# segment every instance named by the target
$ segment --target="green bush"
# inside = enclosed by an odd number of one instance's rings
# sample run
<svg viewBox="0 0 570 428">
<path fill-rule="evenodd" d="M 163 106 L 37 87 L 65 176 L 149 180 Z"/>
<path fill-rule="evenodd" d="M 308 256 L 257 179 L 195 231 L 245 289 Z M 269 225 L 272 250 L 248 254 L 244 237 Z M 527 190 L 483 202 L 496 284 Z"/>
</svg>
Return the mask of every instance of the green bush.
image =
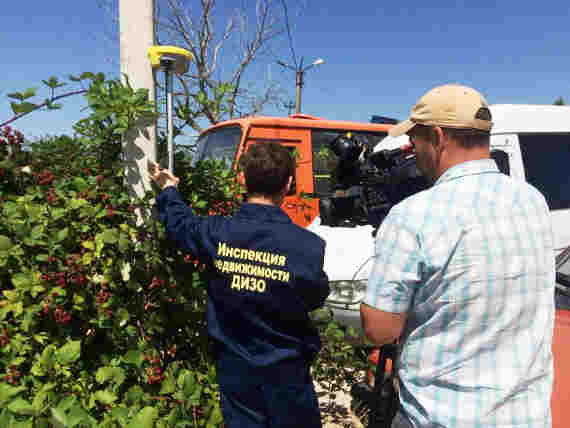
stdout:
<svg viewBox="0 0 570 428">
<path fill-rule="evenodd" d="M 92 114 L 75 126 L 80 137 L 49 137 L 22 149 L 23 135 L 7 127 L 0 131 L 0 347 L 0 427 L 213 427 L 222 425 L 215 370 L 204 318 L 206 295 L 204 286 L 210 273 L 208 265 L 172 247 L 155 216 L 145 216 L 141 225 L 136 212 L 151 212 L 154 196 L 151 192 L 141 199 L 132 198 L 126 186 L 121 158 L 121 137 L 154 114 L 146 92 L 90 73 L 91 84 L 86 94 Z M 176 156 L 181 193 L 198 214 L 231 214 L 238 206 L 240 188 L 233 173 L 218 161 L 205 161 L 193 165 L 180 151 Z M 327 381 L 333 395 L 349 373 L 354 352 L 347 348 L 342 333 L 332 324 L 325 323 L 325 348 L 316 364 L 315 377 Z"/>
<path fill-rule="evenodd" d="M 133 426 L 219 426 L 221 421 L 214 367 L 210 354 L 203 313 L 205 298 L 204 279 L 208 274 L 207 268 L 192 257 L 172 248 L 166 240 L 162 226 L 152 218 L 137 226 L 136 209 L 151 210 L 152 194 L 141 200 L 131 198 L 124 183 L 120 152 L 120 135 L 152 110 L 143 93 L 114 81 L 93 81 L 87 94 L 93 113 L 76 127 L 83 138 L 57 137 L 32 144 L 29 151 L 21 151 L 22 135 L 5 127 L 0 145 L 0 208 L 3 220 L 0 229 L 0 406 L 0 426 Z M 189 190 L 195 177 L 210 177 L 210 185 L 225 189 L 226 210 L 235 207 L 236 185 L 231 174 L 219 171 L 223 166 L 215 162 L 205 162 L 192 167 L 186 162 L 187 173 L 182 188 Z M 207 212 L 221 200 L 190 192 L 185 195 L 198 212 Z M 120 110 L 116 106 L 117 101 L 124 104 Z"/>
</svg>

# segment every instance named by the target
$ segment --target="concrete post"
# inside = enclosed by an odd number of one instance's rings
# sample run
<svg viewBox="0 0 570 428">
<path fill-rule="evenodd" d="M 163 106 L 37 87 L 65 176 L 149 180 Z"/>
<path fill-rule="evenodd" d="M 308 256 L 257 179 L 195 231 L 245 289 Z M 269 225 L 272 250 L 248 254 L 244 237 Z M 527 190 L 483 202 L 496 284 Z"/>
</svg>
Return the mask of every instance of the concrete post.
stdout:
<svg viewBox="0 0 570 428">
<path fill-rule="evenodd" d="M 155 87 L 154 74 L 147 54 L 149 49 L 154 43 L 154 0 L 119 0 L 120 46 L 120 69 L 123 80 L 126 74 L 133 88 L 149 88 L 149 100 L 155 101 Z M 149 160 L 156 161 L 156 143 L 155 124 L 143 128 L 142 132 L 138 131 L 125 135 L 123 142 L 126 168 L 126 179 L 134 196 L 142 197 L 145 191 L 151 189 L 151 185 L 147 167 Z"/>
</svg>

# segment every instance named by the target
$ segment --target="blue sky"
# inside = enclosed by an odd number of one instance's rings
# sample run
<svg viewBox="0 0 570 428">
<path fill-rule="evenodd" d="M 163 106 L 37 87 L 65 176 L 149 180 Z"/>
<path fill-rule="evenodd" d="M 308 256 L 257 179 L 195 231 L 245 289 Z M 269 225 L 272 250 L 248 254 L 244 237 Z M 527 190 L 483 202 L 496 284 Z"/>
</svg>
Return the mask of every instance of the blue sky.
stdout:
<svg viewBox="0 0 570 428">
<path fill-rule="evenodd" d="M 404 119 L 417 99 L 431 87 L 444 83 L 461 83 L 473 86 L 485 94 L 490 103 L 524 103 L 551 104 L 559 95 L 570 103 L 570 30 L 568 25 L 569 5 L 566 1 L 526 2 L 506 0 L 501 2 L 479 1 L 399 2 L 315 0 L 306 2 L 299 17 L 292 17 L 295 53 L 308 63 L 321 56 L 326 63 L 307 71 L 303 93 L 303 112 L 332 119 L 368 121 L 373 113 Z M 31 87 L 41 87 L 41 80 L 53 75 L 63 78 L 86 71 L 100 71 L 117 75 L 119 67 L 119 44 L 110 38 L 113 25 L 110 15 L 101 8 L 96 0 L 61 0 L 53 1 L 21 0 L 8 2 L 2 6 L 3 24 L 0 30 L 2 60 L 2 78 L 0 86 L 0 120 L 11 116 L 6 93 Z M 69 133 L 74 122 L 86 114 L 80 111 L 83 102 L 78 97 L 66 101 L 62 111 L 36 113 L 13 124 L 29 135 Z M 288 99 L 295 99 L 295 77 L 292 71 L 283 69 L 273 62 L 278 58 L 291 63 L 291 56 L 286 40 L 281 40 L 264 66 L 258 67 L 245 77 L 253 84 L 270 76 L 278 80 Z M 233 0 L 219 0 L 222 13 L 227 13 Z M 286 113 L 270 109 L 266 113 L 274 115 Z"/>
</svg>

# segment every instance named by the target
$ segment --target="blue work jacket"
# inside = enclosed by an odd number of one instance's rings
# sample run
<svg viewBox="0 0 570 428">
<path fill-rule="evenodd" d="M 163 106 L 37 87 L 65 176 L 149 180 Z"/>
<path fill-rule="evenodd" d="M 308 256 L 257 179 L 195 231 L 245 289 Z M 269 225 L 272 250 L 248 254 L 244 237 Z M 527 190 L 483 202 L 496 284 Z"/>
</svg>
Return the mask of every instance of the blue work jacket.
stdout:
<svg viewBox="0 0 570 428">
<path fill-rule="evenodd" d="M 309 312 L 321 307 L 330 291 L 327 276 L 323 269 L 325 242 L 315 234 L 294 224 L 281 208 L 268 205 L 244 203 L 233 217 L 214 216 L 202 217 L 195 215 L 183 201 L 175 187 L 168 187 L 159 194 L 157 201 L 161 221 L 165 226 L 168 238 L 181 248 L 202 259 L 206 259 L 213 264 L 213 275 L 208 284 L 207 320 L 209 334 L 217 341 L 220 352 L 229 352 L 244 359 L 251 367 L 266 367 L 286 359 L 311 361 L 321 347 L 319 336 L 309 317 Z"/>
</svg>

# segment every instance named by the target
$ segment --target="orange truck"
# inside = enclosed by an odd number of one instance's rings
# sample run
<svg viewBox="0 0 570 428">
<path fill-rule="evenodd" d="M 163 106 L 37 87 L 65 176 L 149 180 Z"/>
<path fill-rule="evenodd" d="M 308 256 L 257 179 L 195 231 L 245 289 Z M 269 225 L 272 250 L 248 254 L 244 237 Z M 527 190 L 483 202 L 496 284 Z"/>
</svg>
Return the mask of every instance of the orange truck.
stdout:
<svg viewBox="0 0 570 428">
<path fill-rule="evenodd" d="M 282 207 L 295 223 L 320 235 L 326 242 L 325 269 L 330 279 L 331 293 L 326 304 L 340 323 L 361 330 L 359 309 L 372 263 L 375 230 L 390 206 L 426 185 L 415 169 L 414 155 L 410 152 L 407 137 L 393 139 L 387 136 L 391 123 L 363 123 L 328 120 L 307 115 L 296 114 L 288 117 L 247 117 L 223 122 L 210 127 L 199 135 L 197 159 L 211 158 L 222 159 L 235 169 L 239 157 L 253 144 L 275 141 L 289 148 L 298 157 L 293 189 L 285 198 Z M 570 177 L 566 170 L 570 160 L 570 107 L 497 105 L 491 107 L 494 123 L 491 139 L 491 153 L 502 172 L 515 178 L 526 180 L 542 191 L 549 203 L 554 227 L 557 264 L 556 302 L 557 306 L 553 347 L 555 363 L 555 382 L 552 397 L 553 428 L 565 428 L 564 417 L 570 407 L 570 250 L 562 251 L 570 246 Z"/>
</svg>

